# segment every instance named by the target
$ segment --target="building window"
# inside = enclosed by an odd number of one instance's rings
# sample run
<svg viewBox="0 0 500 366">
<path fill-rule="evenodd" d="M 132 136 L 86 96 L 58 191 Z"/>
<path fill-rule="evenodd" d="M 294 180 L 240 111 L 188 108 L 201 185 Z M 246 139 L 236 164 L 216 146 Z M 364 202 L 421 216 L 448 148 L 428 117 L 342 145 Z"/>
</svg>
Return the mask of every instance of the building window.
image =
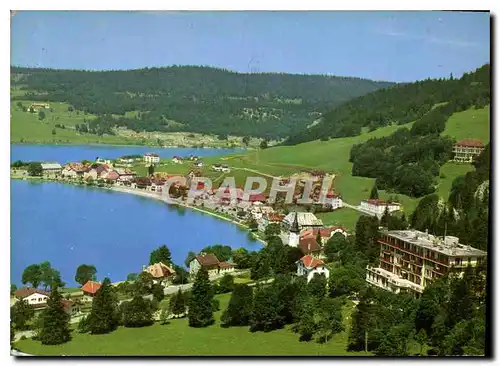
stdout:
<svg viewBox="0 0 500 366">
<path fill-rule="evenodd" d="M 458 265 L 456 266 L 460 265 L 460 260 L 461 259 L 457 258 L 455 260 L 455 265 Z"/>
</svg>

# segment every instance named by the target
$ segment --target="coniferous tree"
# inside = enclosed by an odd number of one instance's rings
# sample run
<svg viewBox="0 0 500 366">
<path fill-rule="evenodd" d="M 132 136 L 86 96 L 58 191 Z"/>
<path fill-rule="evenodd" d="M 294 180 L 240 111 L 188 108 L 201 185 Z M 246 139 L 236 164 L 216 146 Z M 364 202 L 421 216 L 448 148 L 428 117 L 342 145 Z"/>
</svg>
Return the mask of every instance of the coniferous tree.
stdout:
<svg viewBox="0 0 500 366">
<path fill-rule="evenodd" d="M 382 216 L 380 221 L 380 225 L 384 227 L 389 228 L 390 224 L 391 217 L 389 213 L 388 206 L 386 206 L 384 212 L 383 216 Z"/>
<path fill-rule="evenodd" d="M 227 293 L 232 291 L 234 287 L 234 277 L 231 275 L 226 273 L 220 280 L 217 288 L 217 292 L 220 293 Z"/>
<path fill-rule="evenodd" d="M 185 295 L 180 288 L 179 288 L 178 292 L 172 296 L 172 297 L 170 301 L 169 306 L 170 313 L 174 316 L 181 316 L 185 314 L 186 310 L 186 302 Z"/>
<path fill-rule="evenodd" d="M 377 181 L 375 181 L 375 182 L 370 193 L 369 199 L 378 199 L 379 197 L 377 186 Z"/>
<path fill-rule="evenodd" d="M 253 306 L 253 291 L 251 287 L 245 284 L 236 284 L 233 291 L 227 308 L 224 312 L 221 318 L 222 326 L 226 327 L 229 326 L 245 326 L 249 324 Z"/>
<path fill-rule="evenodd" d="M 69 325 L 70 315 L 65 311 L 60 292 L 56 285 L 52 290 L 47 302 L 47 307 L 41 316 L 43 317 L 42 327 L 40 331 L 39 337 L 42 344 L 50 345 L 61 344 L 70 340 L 70 334 Z"/>
<path fill-rule="evenodd" d="M 161 262 L 165 264 L 166 265 L 170 265 L 171 263 L 171 253 L 167 246 L 163 245 L 151 252 L 150 257 L 150 265 Z"/>
<path fill-rule="evenodd" d="M 112 288 L 109 278 L 105 278 L 100 288 L 96 293 L 92 303 L 92 309 L 88 319 L 90 332 L 92 334 L 101 334 L 108 333 L 116 329 L 118 325 L 119 319 L 117 300 Z"/>
<path fill-rule="evenodd" d="M 213 297 L 213 290 L 210 283 L 207 270 L 202 267 L 197 273 L 191 292 L 191 296 L 189 302 L 188 316 L 189 322 L 189 326 L 194 327 L 205 327 L 214 323 L 212 303 Z"/>
<path fill-rule="evenodd" d="M 370 333 L 374 320 L 374 314 L 373 307 L 371 304 L 373 297 L 373 292 L 368 288 L 360 297 L 359 302 L 351 316 L 351 326 L 348 339 L 348 344 L 347 349 L 350 351 L 361 351 L 363 350 L 368 351 L 371 349 L 370 344 Z"/>
<path fill-rule="evenodd" d="M 127 303 L 123 310 L 123 325 L 126 327 L 141 327 L 151 325 L 153 322 L 153 309 L 151 301 L 145 299 L 141 296 L 136 295 L 131 301 Z"/>
<path fill-rule="evenodd" d="M 10 310 L 10 317 L 11 321 L 14 325 L 17 330 L 23 330 L 27 328 L 27 323 L 33 318 L 34 314 L 34 310 L 32 306 L 28 304 L 27 300 L 20 300 L 13 305 Z"/>
<path fill-rule="evenodd" d="M 285 323 L 284 315 L 281 315 L 283 309 L 284 303 L 279 297 L 279 296 L 274 287 L 270 286 L 268 287 L 262 287 L 257 289 L 255 294 L 252 312 L 250 319 L 250 331 L 262 331 L 266 332 L 282 328 Z"/>
<path fill-rule="evenodd" d="M 310 296 L 318 300 L 320 300 L 325 297 L 327 288 L 327 280 L 324 274 L 315 274 L 311 280 L 307 285 L 307 289 Z"/>
</svg>

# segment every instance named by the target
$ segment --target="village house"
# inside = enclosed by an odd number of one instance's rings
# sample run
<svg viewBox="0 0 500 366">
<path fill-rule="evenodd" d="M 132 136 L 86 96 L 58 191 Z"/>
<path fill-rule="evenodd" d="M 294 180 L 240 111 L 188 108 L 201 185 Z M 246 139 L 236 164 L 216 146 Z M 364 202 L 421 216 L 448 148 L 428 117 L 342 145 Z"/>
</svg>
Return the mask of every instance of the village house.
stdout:
<svg viewBox="0 0 500 366">
<path fill-rule="evenodd" d="M 151 184 L 145 188 L 149 191 L 156 192 L 162 192 L 165 185 L 165 180 L 157 178 L 152 178 L 151 180 Z"/>
<path fill-rule="evenodd" d="M 50 104 L 46 103 L 33 103 L 28 107 L 27 111 L 37 112 L 42 109 L 50 109 Z"/>
<path fill-rule="evenodd" d="M 147 187 L 151 185 L 151 179 L 147 177 L 137 177 L 132 180 L 131 181 L 131 187 L 134 188 L 143 189 L 147 189 Z"/>
<path fill-rule="evenodd" d="M 201 253 L 197 256 L 190 262 L 189 271 L 191 277 L 194 277 L 201 267 L 205 268 L 208 271 L 209 277 L 213 278 L 213 277 L 218 275 L 227 273 L 234 272 L 236 265 L 230 262 L 219 262 L 218 258 L 214 254 L 208 253 L 209 254 Z"/>
<path fill-rule="evenodd" d="M 368 200 L 363 200 L 359 206 L 361 210 L 371 214 L 373 214 L 380 218 L 382 217 L 387 207 L 388 212 L 390 213 L 401 210 L 401 205 L 396 202 L 388 202 L 378 199 L 366 199 Z"/>
<path fill-rule="evenodd" d="M 222 165 L 220 171 L 224 172 L 225 173 L 229 173 L 231 171 L 228 165 Z"/>
<path fill-rule="evenodd" d="M 143 158 L 146 163 L 150 163 L 155 164 L 160 162 L 160 157 L 158 154 L 154 153 L 148 153 L 144 154 Z"/>
<path fill-rule="evenodd" d="M 63 177 L 72 178 L 76 178 L 81 177 L 83 178 L 85 172 L 89 169 L 89 165 L 85 165 L 81 163 L 75 162 L 73 163 L 69 163 L 65 165 L 63 170 L 62 170 L 61 174 Z"/>
<path fill-rule="evenodd" d="M 119 175 L 116 171 L 112 170 L 110 170 L 104 175 L 101 176 L 105 179 L 106 179 L 107 182 L 111 184 L 120 183 L 119 185 L 123 185 L 123 181 L 119 181 Z"/>
<path fill-rule="evenodd" d="M 203 163 L 202 161 L 198 161 L 194 163 L 194 166 L 199 167 L 203 167 Z"/>
<path fill-rule="evenodd" d="M 104 164 L 108 166 L 108 167 L 112 167 L 112 161 L 109 159 L 103 159 L 99 157 L 96 159 L 96 163 L 99 164 Z"/>
<path fill-rule="evenodd" d="M 174 156 L 172 159 L 172 162 L 176 164 L 182 164 L 183 162 L 182 158 L 178 156 Z"/>
<path fill-rule="evenodd" d="M 211 170 L 217 171 L 221 171 L 222 167 L 220 164 L 213 164 L 211 168 L 213 169 Z"/>
<path fill-rule="evenodd" d="M 205 268 L 208 272 L 209 276 L 212 277 L 217 275 L 219 271 L 219 261 L 217 257 L 213 254 L 209 253 L 209 254 L 201 253 L 197 256 L 190 262 L 189 271 L 191 277 L 195 277 L 197 273 L 201 267 Z"/>
<path fill-rule="evenodd" d="M 366 281 L 370 284 L 395 293 L 408 292 L 419 296 L 429 284 L 450 273 L 462 274 L 468 266 L 474 267 L 486 261 L 487 252 L 459 243 L 459 239 L 453 236 L 437 237 L 430 234 L 415 230 L 382 230 L 378 239 L 380 246 L 380 254 L 378 267 L 367 266 Z"/>
<path fill-rule="evenodd" d="M 323 227 L 323 222 L 319 219 L 311 212 L 291 212 L 282 220 L 283 229 L 287 232 L 296 216 L 298 222 L 298 226 L 300 231 L 308 229 L 321 228 Z"/>
<path fill-rule="evenodd" d="M 263 232 L 269 224 L 277 224 L 281 226 L 282 222 L 286 215 L 273 212 L 263 213 L 261 220 L 259 222 L 258 230 Z"/>
<path fill-rule="evenodd" d="M 116 168 L 115 170 L 119 177 L 118 178 L 119 181 L 132 181 L 136 176 L 136 172 L 128 168 Z"/>
<path fill-rule="evenodd" d="M 314 257 L 310 255 L 305 255 L 296 262 L 297 268 L 297 276 L 306 276 L 308 282 L 310 282 L 316 274 L 323 275 L 328 279 L 330 273 L 328 268 L 322 260 Z"/>
<path fill-rule="evenodd" d="M 478 157 L 485 148 L 484 144 L 480 140 L 474 139 L 464 139 L 459 141 L 455 144 L 453 148 L 454 158 L 453 160 L 457 162 L 470 163 L 474 161 L 476 157 Z"/>
<path fill-rule="evenodd" d="M 330 205 L 333 211 L 334 210 L 344 207 L 343 206 L 343 202 L 341 196 L 338 194 L 331 191 L 327 193 L 326 198 L 324 205 Z"/>
<path fill-rule="evenodd" d="M 303 255 L 310 255 L 316 258 L 320 258 L 322 255 L 322 249 L 321 245 L 317 242 L 315 238 L 310 237 L 308 238 L 299 239 L 299 242 L 298 247 L 301 251 Z"/>
<path fill-rule="evenodd" d="M 42 304 L 46 304 L 48 298 L 50 294 L 47 292 L 35 288 L 25 287 L 17 290 L 14 294 L 17 299 L 26 301 L 29 305 Z"/>
<path fill-rule="evenodd" d="M 225 206 L 223 205 L 227 205 L 236 206 L 243 198 L 243 190 L 240 188 L 231 188 L 227 187 L 226 189 L 222 190 L 224 188 L 214 189 L 213 192 L 214 192 L 219 204 Z"/>
<path fill-rule="evenodd" d="M 54 177 L 59 176 L 62 172 L 62 166 L 58 163 L 41 163 L 42 171 L 43 176 L 50 177 Z"/>
<path fill-rule="evenodd" d="M 106 164 L 98 164 L 97 166 L 91 167 L 86 171 L 85 171 L 83 176 L 85 180 L 90 178 L 94 180 L 102 179 L 106 179 L 108 174 L 108 172 L 112 169 Z"/>
<path fill-rule="evenodd" d="M 333 226 L 325 228 L 308 229 L 300 233 L 300 238 L 303 239 L 308 238 L 312 238 L 316 239 L 319 231 L 321 239 L 321 245 L 323 245 L 332 237 L 337 233 L 341 234 L 345 237 L 347 237 L 348 233 L 347 229 L 341 226 Z"/>
<path fill-rule="evenodd" d="M 164 263 L 160 262 L 143 268 L 143 271 L 150 273 L 152 275 L 154 283 L 158 283 L 164 286 L 166 285 L 170 285 L 172 280 L 175 277 L 176 271 Z"/>
<path fill-rule="evenodd" d="M 92 298 L 94 297 L 97 292 L 100 288 L 101 287 L 101 283 L 92 281 L 87 281 L 81 288 L 81 289 L 85 296 Z"/>
<path fill-rule="evenodd" d="M 47 308 L 47 300 L 50 295 L 48 292 L 40 290 L 33 288 L 21 288 L 14 293 L 15 297 L 18 301 L 26 301 L 33 309 L 36 313 Z M 71 300 L 63 299 L 62 301 L 64 309 L 70 316 L 74 316 L 80 312 L 80 307 Z"/>
</svg>

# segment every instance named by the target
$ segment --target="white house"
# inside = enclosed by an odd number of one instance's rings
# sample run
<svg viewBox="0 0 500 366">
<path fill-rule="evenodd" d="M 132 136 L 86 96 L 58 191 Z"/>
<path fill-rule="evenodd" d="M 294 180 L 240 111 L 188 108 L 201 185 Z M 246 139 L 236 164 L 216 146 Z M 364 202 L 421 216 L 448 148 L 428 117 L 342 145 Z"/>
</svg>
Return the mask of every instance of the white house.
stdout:
<svg viewBox="0 0 500 366">
<path fill-rule="evenodd" d="M 147 153 L 145 154 L 144 154 L 143 158 L 146 163 L 158 163 L 160 162 L 160 158 L 158 154 L 154 153 Z"/>
<path fill-rule="evenodd" d="M 194 163 L 194 166 L 199 167 L 203 167 L 203 162 L 199 161 L 198 161 Z"/>
<path fill-rule="evenodd" d="M 174 156 L 172 159 L 172 162 L 176 164 L 181 164 L 183 163 L 182 158 L 178 156 Z"/>
<path fill-rule="evenodd" d="M 46 304 L 49 293 L 44 291 L 33 288 L 21 288 L 15 292 L 15 297 L 20 300 L 24 300 L 30 305 L 42 304 Z"/>
<path fill-rule="evenodd" d="M 329 191 L 326 197 L 325 204 L 331 206 L 332 210 L 335 210 L 343 207 L 343 202 L 341 196 L 337 194 Z"/>
<path fill-rule="evenodd" d="M 313 278 L 315 274 L 323 274 L 328 280 L 329 276 L 329 270 L 323 261 L 314 257 L 310 255 L 306 255 L 296 262 L 297 268 L 297 276 L 307 276 L 307 283 Z"/>
<path fill-rule="evenodd" d="M 389 213 L 401 210 L 401 205 L 396 202 L 388 202 L 378 199 L 369 199 L 361 201 L 360 208 L 362 210 L 376 215 L 380 218 L 384 213 L 387 206 L 387 208 Z"/>
<path fill-rule="evenodd" d="M 231 171 L 229 167 L 226 165 L 222 165 L 220 170 L 223 172 L 227 173 Z"/>
</svg>

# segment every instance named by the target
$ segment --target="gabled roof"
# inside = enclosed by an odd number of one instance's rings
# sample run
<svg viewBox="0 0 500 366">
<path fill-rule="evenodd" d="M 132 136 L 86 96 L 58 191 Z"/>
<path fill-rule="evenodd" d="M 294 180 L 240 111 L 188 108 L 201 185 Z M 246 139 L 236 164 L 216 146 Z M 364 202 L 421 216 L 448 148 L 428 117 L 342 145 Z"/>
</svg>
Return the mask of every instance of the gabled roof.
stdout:
<svg viewBox="0 0 500 366">
<path fill-rule="evenodd" d="M 312 237 L 316 238 L 318 231 L 319 231 L 322 238 L 330 238 L 334 232 L 339 231 L 341 231 L 347 233 L 347 229 L 345 227 L 339 226 L 330 226 L 332 227 L 317 229 L 319 228 L 308 229 L 304 231 L 299 235 L 304 238 L 308 237 Z"/>
<path fill-rule="evenodd" d="M 267 215 L 266 213 L 267 220 L 271 222 L 282 222 L 285 217 L 285 215 L 277 213 L 268 213 Z"/>
<path fill-rule="evenodd" d="M 35 288 L 29 287 L 24 287 L 20 289 L 19 289 L 14 293 L 17 298 L 21 298 L 22 299 L 36 293 L 47 296 L 51 295 L 48 292 L 40 290 Z"/>
<path fill-rule="evenodd" d="M 484 145 L 480 140 L 474 139 L 462 139 L 456 143 L 456 146 L 471 147 L 484 147 Z"/>
<path fill-rule="evenodd" d="M 306 268 L 311 269 L 316 268 L 316 267 L 325 265 L 325 264 L 322 260 L 318 259 L 315 258 L 310 255 L 306 255 L 301 258 L 300 259 L 299 261 L 303 263 Z"/>
<path fill-rule="evenodd" d="M 87 281 L 81 288 L 82 291 L 87 293 L 94 294 L 100 289 L 101 285 L 100 283 L 91 281 Z"/>
<path fill-rule="evenodd" d="M 203 266 L 212 266 L 220 264 L 218 259 L 214 254 L 210 253 L 209 254 L 201 255 L 196 256 L 195 259 Z"/>
<path fill-rule="evenodd" d="M 305 255 L 312 253 L 320 252 L 321 251 L 321 247 L 317 242 L 315 238 L 309 237 L 308 238 L 304 238 L 299 241 L 299 245 L 298 246 L 301 251 Z"/>
<path fill-rule="evenodd" d="M 171 276 L 175 274 L 175 270 L 165 264 L 161 262 L 153 264 L 147 267 L 146 270 L 148 272 L 155 278 L 160 278 L 167 277 Z"/>
<path fill-rule="evenodd" d="M 227 268 L 236 267 L 236 264 L 230 262 L 224 261 L 225 262 L 220 262 L 219 264 L 219 268 Z"/>
<path fill-rule="evenodd" d="M 88 171 L 90 167 L 90 165 L 85 165 L 81 163 L 77 162 L 72 162 L 74 163 L 69 163 L 65 166 L 65 170 L 66 169 L 72 170 L 78 173 L 82 173 Z"/>
</svg>

